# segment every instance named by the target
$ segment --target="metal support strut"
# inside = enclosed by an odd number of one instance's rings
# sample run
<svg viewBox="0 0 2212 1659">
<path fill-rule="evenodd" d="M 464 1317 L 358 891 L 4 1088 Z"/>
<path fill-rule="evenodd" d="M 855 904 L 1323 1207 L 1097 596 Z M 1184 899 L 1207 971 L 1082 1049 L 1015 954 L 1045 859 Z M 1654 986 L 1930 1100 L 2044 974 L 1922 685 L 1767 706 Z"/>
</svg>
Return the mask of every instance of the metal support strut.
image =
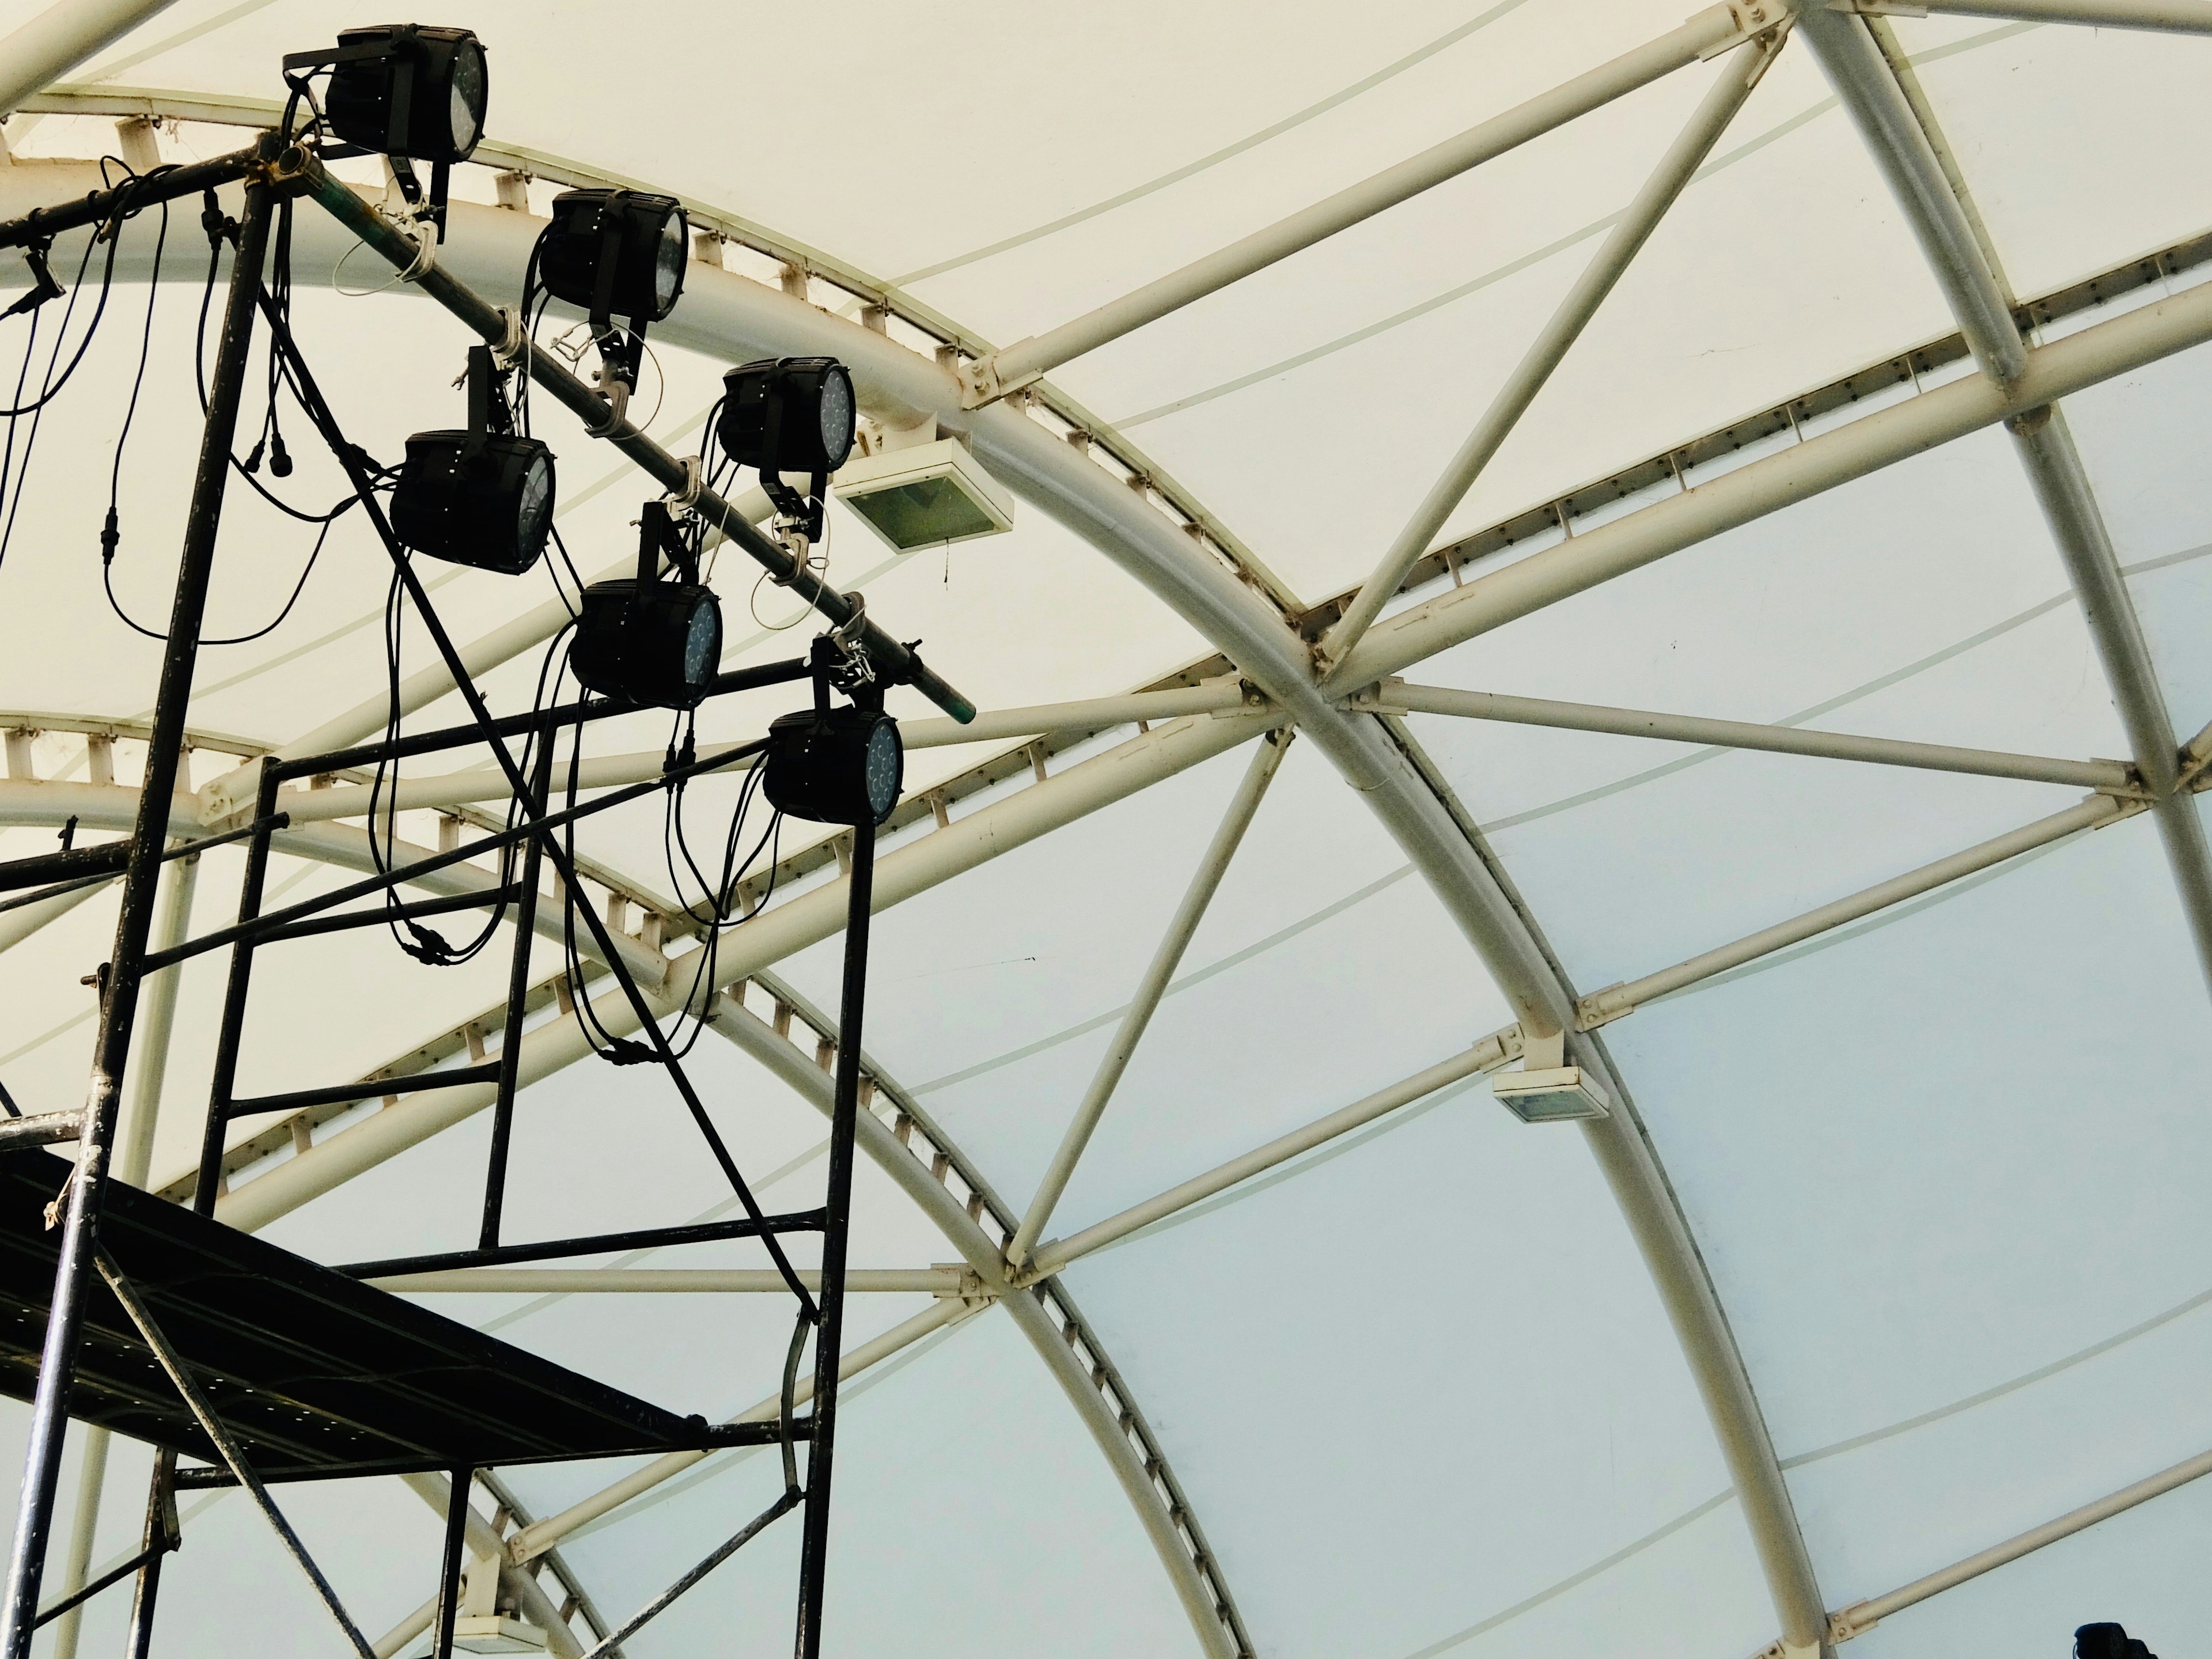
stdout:
<svg viewBox="0 0 2212 1659">
<path fill-rule="evenodd" d="M 107 1154 L 113 1141 L 180 753 L 269 232 L 273 191 L 258 179 L 248 183 L 167 637 L 141 799 L 122 888 L 119 918 L 100 1023 L 76 1173 L 70 1183 L 61 1245 L 33 1404 L 3 1609 L 0 1607 L 0 1659 L 27 1659 L 52 1518 L 76 1348 L 92 1267 Z M 154 1582 L 150 1573 L 141 1583 L 137 1624 L 151 1624 Z"/>
</svg>

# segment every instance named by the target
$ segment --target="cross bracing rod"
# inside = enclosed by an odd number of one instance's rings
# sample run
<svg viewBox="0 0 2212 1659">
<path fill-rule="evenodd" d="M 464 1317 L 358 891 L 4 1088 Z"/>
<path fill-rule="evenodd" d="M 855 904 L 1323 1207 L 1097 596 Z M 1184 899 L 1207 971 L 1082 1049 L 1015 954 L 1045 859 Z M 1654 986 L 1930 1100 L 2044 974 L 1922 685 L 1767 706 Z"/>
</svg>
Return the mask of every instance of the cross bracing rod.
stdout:
<svg viewBox="0 0 2212 1659">
<path fill-rule="evenodd" d="M 2173 1466 L 1892 1591 L 1851 1605 L 1832 1616 L 1832 1637 L 1837 1643 L 1866 1633 L 1883 1619 L 2182 1486 L 2212 1473 L 2212 1450 Z"/>
<path fill-rule="evenodd" d="M 1899 0 L 1878 6 L 1833 5 L 1830 9 L 1876 10 L 1901 15 L 1951 15 L 2124 29 L 2212 33 L 2212 6 L 2203 0 Z"/>
<path fill-rule="evenodd" d="M 2105 760 L 2076 761 L 1790 727 L 1412 684 L 1392 678 L 1355 704 L 1382 713 L 1451 716 L 1701 744 L 2014 779 L 2132 796 L 2143 793 L 2129 764 Z"/>
<path fill-rule="evenodd" d="M 2208 990 L 2212 990 L 2212 850 L 2193 799 L 2177 788 L 2179 766 L 2176 739 L 2160 684 L 2089 478 L 2054 393 L 2007 408 L 2005 423 L 2073 586 L 2141 776 L 2149 790 L 2177 895 Z M 1925 126 L 1869 28 L 1859 16 L 1815 9 L 1801 20 L 1808 40 L 1889 185 L 1988 382 L 2015 392 L 2030 379 L 2031 353 L 2013 314 L 2011 300 L 1976 231 L 1974 218 L 1936 152 L 1939 136 Z"/>
<path fill-rule="evenodd" d="M 1329 664 L 1340 663 L 1402 584 L 1565 357 L 1765 74 L 1785 37 L 1779 31 L 1755 42 L 1750 51 L 1725 58 L 1713 85 L 1607 237 L 1346 610 L 1322 641 L 1321 654 Z"/>
<path fill-rule="evenodd" d="M 1291 732 L 1285 731 L 1261 741 L 1127 1008 L 1006 1252 L 1008 1263 L 1018 1268 L 1045 1228 L 1134 1052 L 1175 975 L 1184 954 L 1286 753 Z"/>
<path fill-rule="evenodd" d="M 789 550 L 760 533 L 733 504 L 712 490 L 699 489 L 694 509 L 778 580 L 805 594 L 814 609 L 840 627 L 861 616 L 855 600 L 803 574 Z M 305 151 L 294 151 L 286 166 L 313 200 L 397 270 L 405 271 L 419 264 L 421 249 Z M 872 621 L 862 621 L 861 639 L 878 672 L 894 683 L 908 684 L 957 720 L 972 718 L 974 706 Z M 433 264 L 413 279 L 422 289 L 495 348 L 502 344 L 507 334 L 507 315 L 482 300 L 447 271 Z M 599 394 L 568 371 L 552 353 L 530 341 L 526 359 L 532 380 L 595 429 L 609 422 L 611 412 Z M 625 419 L 615 415 L 605 437 L 667 490 L 684 490 L 690 483 L 684 464 Z"/>
<path fill-rule="evenodd" d="M 592 1294 L 596 1293 L 678 1294 L 762 1293 L 783 1291 L 782 1276 L 767 1269 L 538 1269 L 480 1267 L 368 1278 L 365 1282 L 394 1293 Z M 982 1296 L 984 1292 L 972 1273 L 957 1267 L 903 1269 L 848 1268 L 845 1289 L 855 1292 Z M 819 1290 L 820 1271 L 801 1267 L 797 1275 L 809 1290 Z"/>
<path fill-rule="evenodd" d="M 103 1249 L 98 1256 L 99 1269 L 108 1287 L 131 1318 L 234 1477 L 249 1493 L 362 1659 L 375 1659 L 371 1649 L 298 1535 L 276 1506 L 224 1425 L 209 1405 L 185 1362 L 170 1344 L 127 1279 L 109 1261 Z"/>
<path fill-rule="evenodd" d="M 1487 1036 L 1465 1051 L 1065 1238 L 1045 1243 L 1015 1282 L 1024 1285 L 1059 1273 L 1071 1264 L 1141 1229 L 1468 1077 L 1500 1069 L 1522 1052 L 1517 1029 Z"/>
<path fill-rule="evenodd" d="M 1015 343 L 962 370 L 968 405 L 975 407 L 1020 388 L 1058 367 L 1386 210 L 1780 21 L 1784 9 L 1761 0 L 1709 7 L 1666 34 L 1334 195 L 1047 332 Z"/>
<path fill-rule="evenodd" d="M 1577 1025 L 1585 1031 L 1606 1024 L 1662 997 L 2082 831 L 2100 829 L 2144 811 L 2147 802 L 2099 795 L 2066 810 L 1642 978 L 1602 989 L 1581 1000 Z"/>
</svg>

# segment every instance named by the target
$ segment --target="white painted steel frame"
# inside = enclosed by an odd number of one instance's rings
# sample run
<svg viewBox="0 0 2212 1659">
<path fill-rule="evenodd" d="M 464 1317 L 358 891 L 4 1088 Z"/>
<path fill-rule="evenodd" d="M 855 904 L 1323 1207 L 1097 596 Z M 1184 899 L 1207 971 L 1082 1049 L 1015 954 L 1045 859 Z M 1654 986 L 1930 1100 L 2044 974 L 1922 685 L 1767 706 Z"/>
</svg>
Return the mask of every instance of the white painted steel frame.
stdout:
<svg viewBox="0 0 2212 1659">
<path fill-rule="evenodd" d="M 1499 975 L 1523 1013 L 1525 1025 L 1540 1035 L 1545 1028 L 1545 1015 L 1557 1018 L 1559 986 L 1554 975 L 1531 970 L 1531 957 L 1541 961 L 1542 954 L 1523 921 L 1516 927 L 1519 919 L 1507 920 L 1513 908 L 1497 890 L 1494 881 L 1489 884 L 1490 894 L 1486 898 L 1481 882 L 1463 879 L 1469 874 L 1464 864 L 1440 848 L 1424 844 L 1426 859 L 1416 857 L 1431 879 L 1480 947 L 1486 944 L 1486 958 L 1497 957 L 1510 971 Z M 1334 739 L 1333 757 L 1354 783 L 1371 796 L 1387 792 L 1395 794 L 1397 782 L 1385 757 L 1379 756 L 1372 744 L 1363 743 L 1356 735 L 1357 720 L 1338 716 L 1356 731 L 1332 730 L 1328 735 Z M 1435 828 L 1432 820 L 1425 823 L 1421 811 L 1400 799 L 1375 803 L 1382 812 L 1401 839 L 1425 842 L 1432 839 Z M 1188 589 L 1191 573 L 1174 568 L 1178 560 L 1146 560 L 1146 550 L 1121 549 L 1127 562 L 1130 555 L 1146 564 L 1154 586 Z M 1066 481 L 1052 477 L 1054 469 L 1046 467 L 1040 475 L 1029 480 L 1032 486 L 1054 495 L 1054 483 Z M 1098 541 L 1098 532 L 1109 527 L 1100 524 L 1094 526 L 1078 526 Z M 1088 492 L 1078 490 L 1063 505 L 1073 507 L 1081 504 L 1075 499 Z M 1249 632 L 1249 623 L 1244 628 L 1231 627 L 1224 630 L 1233 635 Z M 1218 600 L 1218 593 L 1200 593 L 1196 598 Z M 1232 617 L 1208 618 L 1214 621 L 1238 621 Z M 1202 612 L 1214 607 L 1202 604 L 1194 607 Z M 1187 604 L 1179 606 L 1188 615 L 1194 607 Z M 1304 703 L 1304 696 L 1285 700 Z M 1747 1385 L 1742 1403 L 1749 1404 Z M 1770 1577 L 1773 1577 L 1773 1563 L 1769 1560 Z M 1674 1216 L 1672 1220 L 1678 1228 L 1680 1218 Z M 1186 600 L 1194 597 L 1186 591 L 1183 595 Z M 1254 641 L 1248 638 L 1240 642 L 1249 645 Z M 2024 374 L 2028 366 L 2024 360 L 2021 366 Z M 1707 1380 L 1700 1370 L 1701 1384 Z M 1785 1615 L 1785 1626 L 1793 1622 Z M 1765 1460 L 1771 1462 L 1771 1448 Z M 1763 1553 L 1767 1540 L 1762 1538 Z M 1547 977 L 1554 981 L 1547 987 Z M 1740 1361 L 1735 1366 L 1741 1372 Z"/>
</svg>

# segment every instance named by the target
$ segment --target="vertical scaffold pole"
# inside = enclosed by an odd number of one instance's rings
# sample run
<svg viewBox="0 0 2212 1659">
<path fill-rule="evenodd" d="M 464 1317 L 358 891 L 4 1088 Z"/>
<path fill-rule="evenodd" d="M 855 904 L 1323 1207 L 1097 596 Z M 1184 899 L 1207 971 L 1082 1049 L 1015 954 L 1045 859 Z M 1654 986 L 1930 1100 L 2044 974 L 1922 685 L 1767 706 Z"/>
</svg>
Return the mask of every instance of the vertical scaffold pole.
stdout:
<svg viewBox="0 0 2212 1659">
<path fill-rule="evenodd" d="M 269 234 L 273 196 L 266 183 L 249 181 L 169 623 L 138 811 L 122 888 L 118 927 L 102 1005 L 78 1162 L 70 1182 L 28 1439 L 4 1607 L 0 1607 L 0 1659 L 27 1659 L 56 1496 L 77 1345 L 92 1264 L 108 1152 L 112 1141 L 178 774 L 186 715 Z"/>
<path fill-rule="evenodd" d="M 833 1449 L 854 1153 L 875 848 L 875 825 L 869 821 L 854 829 L 819 1296 L 820 1316 L 816 1335 L 816 1376 L 805 1491 L 796 1652 L 799 1659 L 818 1659 L 821 1648 Z"/>
</svg>

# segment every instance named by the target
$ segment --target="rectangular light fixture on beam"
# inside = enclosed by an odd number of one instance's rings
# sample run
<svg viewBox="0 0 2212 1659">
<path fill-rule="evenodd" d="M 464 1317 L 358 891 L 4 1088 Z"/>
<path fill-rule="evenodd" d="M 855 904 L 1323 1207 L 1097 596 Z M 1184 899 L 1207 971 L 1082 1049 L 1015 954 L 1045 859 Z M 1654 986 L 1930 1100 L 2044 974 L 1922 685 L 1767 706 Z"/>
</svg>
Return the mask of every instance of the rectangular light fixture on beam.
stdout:
<svg viewBox="0 0 2212 1659">
<path fill-rule="evenodd" d="M 1577 1066 L 1496 1073 L 1492 1079 L 1493 1093 L 1498 1101 L 1524 1122 L 1534 1123 L 1601 1118 L 1608 1115 L 1609 1103 L 1602 1090 Z"/>
<path fill-rule="evenodd" d="M 1011 530 L 1013 499 L 975 460 L 964 444 L 955 438 L 942 438 L 931 442 L 854 456 L 836 475 L 833 492 L 896 552 L 945 545 Z"/>
</svg>

